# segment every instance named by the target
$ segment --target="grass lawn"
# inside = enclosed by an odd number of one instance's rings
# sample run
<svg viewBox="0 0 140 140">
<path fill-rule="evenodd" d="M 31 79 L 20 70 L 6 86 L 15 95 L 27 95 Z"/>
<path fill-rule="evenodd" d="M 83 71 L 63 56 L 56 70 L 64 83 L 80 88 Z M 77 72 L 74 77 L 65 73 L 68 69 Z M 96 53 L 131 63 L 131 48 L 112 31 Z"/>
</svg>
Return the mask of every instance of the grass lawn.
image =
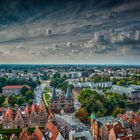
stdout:
<svg viewBox="0 0 140 140">
<path fill-rule="evenodd" d="M 50 96 L 47 92 L 45 95 L 45 99 L 48 105 L 50 104 Z"/>
<path fill-rule="evenodd" d="M 20 128 L 18 129 L 0 129 L 0 134 L 6 134 L 19 133 L 17 134 L 21 133 L 22 129 Z M 28 128 L 28 131 L 32 133 L 33 133 L 35 128 Z"/>
</svg>

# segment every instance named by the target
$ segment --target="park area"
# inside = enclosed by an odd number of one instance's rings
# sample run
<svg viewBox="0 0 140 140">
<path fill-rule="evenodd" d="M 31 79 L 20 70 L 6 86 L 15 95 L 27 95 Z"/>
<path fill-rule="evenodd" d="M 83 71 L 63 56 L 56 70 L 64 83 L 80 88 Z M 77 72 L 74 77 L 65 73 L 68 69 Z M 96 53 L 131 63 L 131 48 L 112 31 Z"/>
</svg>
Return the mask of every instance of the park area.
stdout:
<svg viewBox="0 0 140 140">
<path fill-rule="evenodd" d="M 44 92 L 43 97 L 45 101 L 47 107 L 48 106 L 49 108 L 50 102 L 51 90 L 49 88 L 45 88 Z"/>
</svg>

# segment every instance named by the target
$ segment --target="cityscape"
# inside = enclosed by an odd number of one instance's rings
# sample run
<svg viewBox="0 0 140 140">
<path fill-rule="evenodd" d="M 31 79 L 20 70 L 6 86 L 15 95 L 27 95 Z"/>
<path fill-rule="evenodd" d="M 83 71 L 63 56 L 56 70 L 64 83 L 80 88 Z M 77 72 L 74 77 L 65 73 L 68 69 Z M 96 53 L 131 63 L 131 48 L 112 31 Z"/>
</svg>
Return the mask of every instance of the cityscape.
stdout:
<svg viewBox="0 0 140 140">
<path fill-rule="evenodd" d="M 140 0 L 0 0 L 0 140 L 140 140 Z"/>
<path fill-rule="evenodd" d="M 129 65 L 15 65 L 17 64 L 12 65 L 0 65 L 0 125 L 0 139 L 5 140 L 78 140 L 97 140 L 101 139 L 112 140 L 136 140 L 140 138 L 140 65 L 133 66 Z"/>
</svg>

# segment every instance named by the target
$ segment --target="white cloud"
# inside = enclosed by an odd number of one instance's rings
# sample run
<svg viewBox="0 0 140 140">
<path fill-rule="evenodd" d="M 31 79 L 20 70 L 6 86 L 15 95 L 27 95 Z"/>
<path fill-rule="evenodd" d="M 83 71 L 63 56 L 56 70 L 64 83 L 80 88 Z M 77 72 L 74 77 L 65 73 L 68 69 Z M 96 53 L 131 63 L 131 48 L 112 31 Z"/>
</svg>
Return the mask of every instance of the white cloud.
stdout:
<svg viewBox="0 0 140 140">
<path fill-rule="evenodd" d="M 6 51 L 1 49 L 0 51 L 0 55 L 8 56 L 13 54 L 9 51 Z"/>
<path fill-rule="evenodd" d="M 18 49 L 23 49 L 25 47 L 23 45 L 19 45 L 15 48 Z"/>
<path fill-rule="evenodd" d="M 68 47 L 72 47 L 73 46 L 72 42 L 67 42 L 66 45 Z"/>
</svg>

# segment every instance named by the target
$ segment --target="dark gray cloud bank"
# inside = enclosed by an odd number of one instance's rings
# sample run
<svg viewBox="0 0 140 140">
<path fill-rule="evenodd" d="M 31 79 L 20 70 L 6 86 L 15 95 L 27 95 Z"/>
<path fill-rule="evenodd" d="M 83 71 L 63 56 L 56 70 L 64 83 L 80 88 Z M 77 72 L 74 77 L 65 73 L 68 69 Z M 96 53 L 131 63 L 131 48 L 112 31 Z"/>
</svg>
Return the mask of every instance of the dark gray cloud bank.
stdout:
<svg viewBox="0 0 140 140">
<path fill-rule="evenodd" d="M 140 54 L 140 0 L 1 0 L 0 3 L 0 63 L 116 63 L 139 64 Z"/>
</svg>

